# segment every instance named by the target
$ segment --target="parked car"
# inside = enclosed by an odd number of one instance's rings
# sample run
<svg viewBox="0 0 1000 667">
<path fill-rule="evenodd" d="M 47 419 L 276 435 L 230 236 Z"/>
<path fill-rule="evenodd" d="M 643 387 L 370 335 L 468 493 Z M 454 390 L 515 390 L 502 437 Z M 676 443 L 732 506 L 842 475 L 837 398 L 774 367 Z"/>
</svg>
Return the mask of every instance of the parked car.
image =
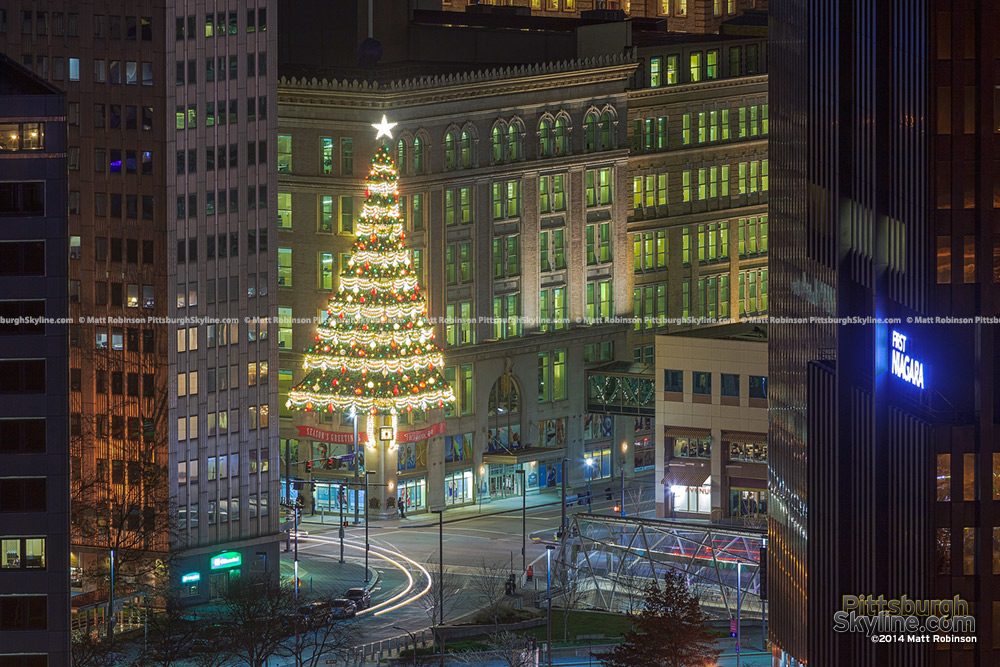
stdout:
<svg viewBox="0 0 1000 667">
<path fill-rule="evenodd" d="M 330 602 L 326 601 L 314 601 L 298 607 L 298 615 L 303 619 L 305 624 L 309 626 L 318 626 L 325 622 L 330 618 L 332 611 Z"/>
<path fill-rule="evenodd" d="M 342 619 L 354 617 L 357 612 L 357 608 L 354 602 L 348 599 L 336 599 L 331 602 L 331 615 L 333 618 Z"/>
<path fill-rule="evenodd" d="M 359 587 L 348 589 L 345 593 L 343 597 L 355 603 L 357 610 L 367 609 L 371 604 L 371 597 L 369 591 L 364 588 Z"/>
</svg>

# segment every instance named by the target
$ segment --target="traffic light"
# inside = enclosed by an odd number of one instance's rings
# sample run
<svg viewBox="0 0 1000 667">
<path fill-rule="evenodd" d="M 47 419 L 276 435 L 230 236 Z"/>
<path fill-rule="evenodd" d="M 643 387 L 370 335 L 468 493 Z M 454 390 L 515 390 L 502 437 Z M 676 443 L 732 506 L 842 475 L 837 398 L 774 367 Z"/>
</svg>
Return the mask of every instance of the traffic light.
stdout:
<svg viewBox="0 0 1000 667">
<path fill-rule="evenodd" d="M 335 466 L 335 460 L 332 456 L 326 460 L 326 463 L 325 468 L 328 470 L 333 470 Z"/>
<path fill-rule="evenodd" d="M 620 506 L 616 505 L 613 507 L 613 511 L 616 513 L 620 512 L 621 509 Z"/>
<path fill-rule="evenodd" d="M 608 501 L 609 501 L 613 500 L 611 487 L 606 487 L 605 492 L 606 490 L 606 496 Z"/>
<path fill-rule="evenodd" d="M 306 461 L 305 464 L 305 470 L 307 473 L 311 473 L 313 465 L 313 461 Z"/>
</svg>

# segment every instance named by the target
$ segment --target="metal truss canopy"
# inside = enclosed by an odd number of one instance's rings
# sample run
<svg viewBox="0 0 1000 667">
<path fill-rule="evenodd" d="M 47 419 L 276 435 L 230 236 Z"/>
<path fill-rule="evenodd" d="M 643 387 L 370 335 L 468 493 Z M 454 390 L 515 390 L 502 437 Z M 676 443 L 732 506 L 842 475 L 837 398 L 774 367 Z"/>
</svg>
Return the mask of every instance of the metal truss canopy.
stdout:
<svg viewBox="0 0 1000 667">
<path fill-rule="evenodd" d="M 653 416 L 655 412 L 655 378 L 651 366 L 618 362 L 614 362 L 586 372 L 587 412 L 628 416 Z"/>
<path fill-rule="evenodd" d="M 705 613 L 721 618 L 736 617 L 737 589 L 742 591 L 742 616 L 759 618 L 764 614 L 764 607 L 760 597 L 759 563 L 760 549 L 767 534 L 764 529 L 722 527 L 715 525 L 589 514 L 577 514 L 574 518 L 574 533 L 577 537 L 567 563 L 570 577 L 576 586 L 587 590 L 590 605 L 611 611 L 634 611 L 642 607 L 643 590 L 648 583 L 661 580 L 667 571 L 682 575 L 690 590 L 698 597 Z"/>
</svg>

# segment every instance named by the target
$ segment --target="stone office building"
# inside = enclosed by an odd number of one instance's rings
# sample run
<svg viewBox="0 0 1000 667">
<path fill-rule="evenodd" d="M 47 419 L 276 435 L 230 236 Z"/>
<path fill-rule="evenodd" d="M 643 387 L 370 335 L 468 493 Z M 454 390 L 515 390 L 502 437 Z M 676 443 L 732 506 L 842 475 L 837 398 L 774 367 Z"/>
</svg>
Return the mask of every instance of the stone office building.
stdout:
<svg viewBox="0 0 1000 667">
<path fill-rule="evenodd" d="M 608 58 L 484 71 L 376 85 L 333 81 L 282 80 L 279 86 L 278 288 L 279 316 L 280 386 L 283 395 L 301 378 L 301 354 L 314 338 L 313 326 L 300 320 L 321 317 L 353 240 L 353 227 L 363 200 L 363 175 L 377 144 L 371 124 L 386 114 L 396 125 L 393 136 L 408 241 L 445 354 L 446 377 L 454 385 L 457 403 L 446 415 L 444 433 L 401 445 L 385 466 L 386 474 L 371 491 L 381 509 L 401 500 L 409 511 L 522 494 L 558 488 L 560 459 L 569 456 L 569 484 L 612 474 L 610 453 L 584 451 L 587 432 L 625 427 L 587 416 L 581 387 L 588 364 L 629 356 L 627 325 L 600 322 L 630 311 L 631 275 L 617 270 L 629 264 L 631 248 L 626 228 L 629 200 L 626 87 L 636 65 L 627 58 Z M 325 465 L 327 458 L 349 453 L 351 433 L 351 421 L 343 415 L 295 416 L 282 408 L 279 415 L 283 453 L 287 447 L 299 461 L 314 460 L 310 477 L 321 483 L 353 476 L 352 463 Z M 336 508 L 337 500 L 323 483 L 315 489 L 318 506 Z M 402 430 L 420 431 L 433 425 L 414 414 Z M 584 470 L 584 456 L 596 456 L 594 470 Z"/>
</svg>

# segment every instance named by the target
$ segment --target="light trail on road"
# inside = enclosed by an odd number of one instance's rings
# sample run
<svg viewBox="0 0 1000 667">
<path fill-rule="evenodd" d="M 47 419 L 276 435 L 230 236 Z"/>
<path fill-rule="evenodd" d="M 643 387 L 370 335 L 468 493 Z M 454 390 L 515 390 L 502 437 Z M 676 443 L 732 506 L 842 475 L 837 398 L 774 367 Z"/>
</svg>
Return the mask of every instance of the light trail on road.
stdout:
<svg viewBox="0 0 1000 667">
<path fill-rule="evenodd" d="M 414 602 L 429 592 L 433 583 L 429 571 L 416 561 L 398 552 L 382 547 L 369 545 L 369 553 L 391 564 L 404 573 L 408 581 L 407 585 L 404 590 L 387 600 L 361 611 L 358 615 L 374 612 L 373 616 L 379 616 Z M 393 603 L 409 594 L 415 584 L 413 576 L 403 563 L 390 557 L 395 556 L 410 564 L 419 570 L 426 579 L 426 585 L 420 593 L 395 605 Z M 339 538 L 331 538 L 315 536 L 298 536 L 297 539 L 306 542 L 314 542 L 323 544 L 336 545 L 340 544 Z M 363 544 L 356 544 L 346 540 L 343 546 L 364 552 L 365 548 Z"/>
</svg>

